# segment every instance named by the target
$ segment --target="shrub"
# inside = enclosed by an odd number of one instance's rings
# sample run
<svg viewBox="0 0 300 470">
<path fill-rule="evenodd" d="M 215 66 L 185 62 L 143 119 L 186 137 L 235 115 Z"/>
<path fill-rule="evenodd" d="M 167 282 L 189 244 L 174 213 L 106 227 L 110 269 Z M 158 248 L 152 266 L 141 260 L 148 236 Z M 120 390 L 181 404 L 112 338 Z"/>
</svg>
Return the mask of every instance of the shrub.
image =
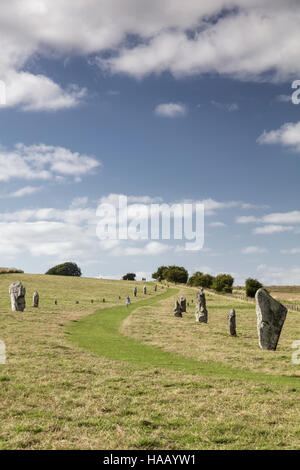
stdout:
<svg viewBox="0 0 300 470">
<path fill-rule="evenodd" d="M 212 288 L 216 290 L 218 292 L 232 293 L 232 287 L 234 280 L 234 278 L 229 274 L 218 274 L 214 279 L 212 284 Z"/>
<path fill-rule="evenodd" d="M 188 285 L 196 287 L 200 287 L 209 288 L 211 287 L 214 279 L 214 277 L 208 274 L 202 274 L 204 273 L 198 271 L 191 276 L 188 281 Z"/>
<path fill-rule="evenodd" d="M 72 276 L 79 277 L 82 275 L 81 270 L 76 263 L 71 262 L 68 262 L 61 264 L 53 267 L 46 272 L 46 274 L 53 275 Z"/>
<path fill-rule="evenodd" d="M 256 279 L 249 278 L 245 281 L 246 295 L 247 297 L 251 297 L 254 298 L 256 293 L 259 288 L 263 287 L 261 283 Z"/>
<path fill-rule="evenodd" d="M 23 274 L 24 272 L 24 271 L 19 269 L 13 268 L 0 268 L 0 274 L 16 273 Z"/>
<path fill-rule="evenodd" d="M 124 280 L 135 281 L 136 275 L 135 273 L 129 273 L 125 274 L 122 278 Z"/>
<path fill-rule="evenodd" d="M 173 265 L 174 266 L 168 266 L 167 270 L 165 274 L 165 279 L 170 282 L 181 283 L 186 283 L 188 279 L 188 274 L 187 270 L 183 267 L 181 267 Z"/>
<path fill-rule="evenodd" d="M 166 279 L 166 275 L 168 268 L 165 266 L 160 266 L 155 273 L 152 274 L 152 278 L 158 280 L 162 280 Z"/>
</svg>

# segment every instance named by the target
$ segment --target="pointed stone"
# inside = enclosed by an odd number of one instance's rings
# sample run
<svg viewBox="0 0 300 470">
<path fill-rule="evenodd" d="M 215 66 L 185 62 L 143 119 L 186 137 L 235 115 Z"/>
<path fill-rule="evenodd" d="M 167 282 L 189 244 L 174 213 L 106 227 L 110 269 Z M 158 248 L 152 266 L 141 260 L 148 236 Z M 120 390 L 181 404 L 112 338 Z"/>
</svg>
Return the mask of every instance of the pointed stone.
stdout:
<svg viewBox="0 0 300 470">
<path fill-rule="evenodd" d="M 38 308 L 39 306 L 39 296 L 38 292 L 34 292 L 33 297 L 33 307 Z"/>
<path fill-rule="evenodd" d="M 182 317 L 182 313 L 181 308 L 179 301 L 176 300 L 175 302 L 174 315 L 176 317 Z"/>
<path fill-rule="evenodd" d="M 236 314 L 234 309 L 232 309 L 229 314 L 228 320 L 228 324 L 229 334 L 232 336 L 237 336 L 236 333 Z"/>
<path fill-rule="evenodd" d="M 199 322 L 207 323 L 208 319 L 208 314 L 206 306 L 206 300 L 203 288 L 201 288 L 201 290 L 197 292 L 196 301 L 196 321 Z"/>
<path fill-rule="evenodd" d="M 9 292 L 11 300 L 11 305 L 12 311 L 19 311 L 23 312 L 25 308 L 26 304 L 25 300 L 26 290 L 24 286 L 23 286 L 21 282 L 16 282 L 12 284 L 11 284 L 9 288 Z"/>
<path fill-rule="evenodd" d="M 264 350 L 276 350 L 281 332 L 287 313 L 287 308 L 272 297 L 262 288 L 259 288 L 255 295 L 256 303 L 257 325 L 259 343 L 260 347 Z"/>
<path fill-rule="evenodd" d="M 185 299 L 182 295 L 180 298 L 180 302 L 181 310 L 182 312 L 186 312 L 186 297 Z"/>
</svg>

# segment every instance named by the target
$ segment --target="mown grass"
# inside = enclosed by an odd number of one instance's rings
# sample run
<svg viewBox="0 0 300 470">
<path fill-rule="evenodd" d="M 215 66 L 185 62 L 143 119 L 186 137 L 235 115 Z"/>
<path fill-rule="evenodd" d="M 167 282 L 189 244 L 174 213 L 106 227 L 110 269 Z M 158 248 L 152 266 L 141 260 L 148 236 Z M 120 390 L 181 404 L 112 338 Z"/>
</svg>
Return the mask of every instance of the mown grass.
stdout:
<svg viewBox="0 0 300 470">
<path fill-rule="evenodd" d="M 228 357 L 233 338 L 226 337 L 226 317 L 225 298 L 209 298 L 209 325 L 194 325 L 192 300 L 195 291 L 187 290 L 191 310 L 182 320 L 173 318 L 174 297 L 165 298 L 150 305 L 142 305 L 128 311 L 123 308 L 126 295 L 131 293 L 133 283 L 90 279 L 77 279 L 11 274 L 0 277 L 0 339 L 5 341 L 7 346 L 7 365 L 0 365 L 0 449 L 7 449 L 180 449 L 299 449 L 299 388 L 290 384 L 267 383 L 264 379 L 246 380 L 242 377 L 215 374 L 193 373 L 184 367 L 177 368 L 126 361 L 124 356 L 116 360 L 74 345 L 75 333 L 82 319 L 100 318 L 101 313 L 92 314 L 96 310 L 118 307 L 111 319 L 114 330 L 119 327 L 118 311 L 127 316 L 121 323 L 122 333 L 134 343 L 162 350 L 178 360 L 195 361 L 220 364 L 248 372 L 263 373 L 257 356 L 270 357 L 259 350 L 256 337 L 251 336 L 253 316 L 242 326 L 241 315 L 250 315 L 245 308 L 238 313 L 238 334 L 248 336 L 249 343 L 238 345 L 243 351 L 238 365 L 235 351 L 233 364 Z M 8 287 L 11 282 L 20 278 L 28 289 L 28 307 L 24 313 L 10 313 Z M 295 330 L 284 328 L 279 350 L 272 355 L 278 362 L 264 364 L 268 375 L 282 375 L 285 365 L 284 343 L 295 339 Z M 218 328 L 225 334 L 219 339 L 216 357 L 212 357 L 209 331 Z M 30 298 L 35 289 L 40 292 L 41 304 L 38 310 L 31 308 Z M 247 350 L 253 342 L 253 351 L 245 362 Z M 148 300 L 154 295 L 153 288 L 149 287 Z M 141 292 L 135 302 L 145 299 Z M 158 295 L 167 292 L 159 287 Z M 71 334 L 66 334 L 71 321 Z M 58 298 L 58 305 L 54 305 L 54 298 Z M 295 316 L 295 329 L 299 322 Z"/>
</svg>

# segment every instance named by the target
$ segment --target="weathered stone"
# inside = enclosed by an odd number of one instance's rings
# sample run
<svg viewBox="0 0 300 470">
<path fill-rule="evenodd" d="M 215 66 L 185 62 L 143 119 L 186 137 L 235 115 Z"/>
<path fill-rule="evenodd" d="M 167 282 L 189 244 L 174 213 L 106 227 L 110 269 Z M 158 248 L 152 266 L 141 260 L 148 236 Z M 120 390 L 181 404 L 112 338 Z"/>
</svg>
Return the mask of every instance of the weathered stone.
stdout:
<svg viewBox="0 0 300 470">
<path fill-rule="evenodd" d="M 23 286 L 21 282 L 16 282 L 12 284 L 11 284 L 9 288 L 9 290 L 11 301 L 11 305 L 12 311 L 24 311 L 26 304 L 25 300 L 26 290 L 24 286 Z"/>
<path fill-rule="evenodd" d="M 133 291 L 134 295 L 135 298 L 137 295 L 137 286 L 135 286 Z"/>
<path fill-rule="evenodd" d="M 207 312 L 205 295 L 202 287 L 201 290 L 197 292 L 196 301 L 196 321 L 199 322 L 207 323 L 208 319 L 208 312 Z"/>
<path fill-rule="evenodd" d="M 38 308 L 39 306 L 39 296 L 38 292 L 34 292 L 33 297 L 33 307 Z"/>
<path fill-rule="evenodd" d="M 256 303 L 257 327 L 260 347 L 265 350 L 276 350 L 281 332 L 287 313 L 287 308 L 272 297 L 263 288 L 259 288 L 255 295 Z"/>
<path fill-rule="evenodd" d="M 102 300 L 102 301 L 104 304 L 106 300 L 105 299 L 104 297 Z"/>
<path fill-rule="evenodd" d="M 55 305 L 57 305 L 57 300 L 54 301 Z"/>
<path fill-rule="evenodd" d="M 154 287 L 154 291 L 157 292 L 157 285 L 155 283 Z"/>
<path fill-rule="evenodd" d="M 76 304 L 79 304 L 79 301 L 76 301 Z"/>
<path fill-rule="evenodd" d="M 180 298 L 180 304 L 182 312 L 186 312 L 186 297 L 185 299 L 182 295 Z"/>
<path fill-rule="evenodd" d="M 94 302 L 94 300 L 92 298 L 91 301 L 92 305 Z"/>
<path fill-rule="evenodd" d="M 180 304 L 178 300 L 175 301 L 174 316 L 177 317 L 182 317 L 182 313 Z"/>
<path fill-rule="evenodd" d="M 229 334 L 232 336 L 237 336 L 236 333 L 236 314 L 234 309 L 232 309 L 229 314 L 228 321 L 228 326 Z"/>
<path fill-rule="evenodd" d="M 147 294 L 147 288 L 145 284 L 143 287 L 143 293 L 146 294 Z"/>
</svg>

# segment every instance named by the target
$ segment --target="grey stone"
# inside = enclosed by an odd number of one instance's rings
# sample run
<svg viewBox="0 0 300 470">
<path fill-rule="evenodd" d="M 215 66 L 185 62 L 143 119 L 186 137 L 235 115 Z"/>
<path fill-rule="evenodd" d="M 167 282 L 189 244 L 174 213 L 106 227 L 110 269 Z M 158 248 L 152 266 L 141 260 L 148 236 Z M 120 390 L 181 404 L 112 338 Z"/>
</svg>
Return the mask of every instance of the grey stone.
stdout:
<svg viewBox="0 0 300 470">
<path fill-rule="evenodd" d="M 276 350 L 281 332 L 287 313 L 287 308 L 272 297 L 262 288 L 259 288 L 255 295 L 256 303 L 257 325 L 259 343 L 260 347 L 264 350 Z"/>
<path fill-rule="evenodd" d="M 182 317 L 182 313 L 180 304 L 178 300 L 175 301 L 174 316 L 177 317 Z"/>
<path fill-rule="evenodd" d="M 9 288 L 9 292 L 11 300 L 11 305 L 12 311 L 19 311 L 23 312 L 25 308 L 26 304 L 25 297 L 26 293 L 26 289 L 25 288 L 22 284 L 21 282 L 16 282 L 12 284 L 11 284 Z"/>
<path fill-rule="evenodd" d="M 135 298 L 137 295 L 137 286 L 135 286 L 133 291 L 134 295 Z"/>
<path fill-rule="evenodd" d="M 236 314 L 234 309 L 232 309 L 229 314 L 228 321 L 228 326 L 229 334 L 232 336 L 237 336 L 236 333 Z"/>
<path fill-rule="evenodd" d="M 157 292 L 157 285 L 155 283 L 154 287 L 154 291 Z"/>
<path fill-rule="evenodd" d="M 201 290 L 197 292 L 196 301 L 196 321 L 199 322 L 207 323 L 208 319 L 208 314 L 206 306 L 206 300 L 203 288 L 201 288 Z"/>
<path fill-rule="evenodd" d="M 182 295 L 180 298 L 180 304 L 182 312 L 186 312 L 186 297 L 185 299 Z"/>
<path fill-rule="evenodd" d="M 38 292 L 34 292 L 33 297 L 33 307 L 38 308 L 39 306 L 39 296 Z"/>
<path fill-rule="evenodd" d="M 146 294 L 147 294 L 147 288 L 145 284 L 143 287 L 143 293 Z"/>
</svg>

